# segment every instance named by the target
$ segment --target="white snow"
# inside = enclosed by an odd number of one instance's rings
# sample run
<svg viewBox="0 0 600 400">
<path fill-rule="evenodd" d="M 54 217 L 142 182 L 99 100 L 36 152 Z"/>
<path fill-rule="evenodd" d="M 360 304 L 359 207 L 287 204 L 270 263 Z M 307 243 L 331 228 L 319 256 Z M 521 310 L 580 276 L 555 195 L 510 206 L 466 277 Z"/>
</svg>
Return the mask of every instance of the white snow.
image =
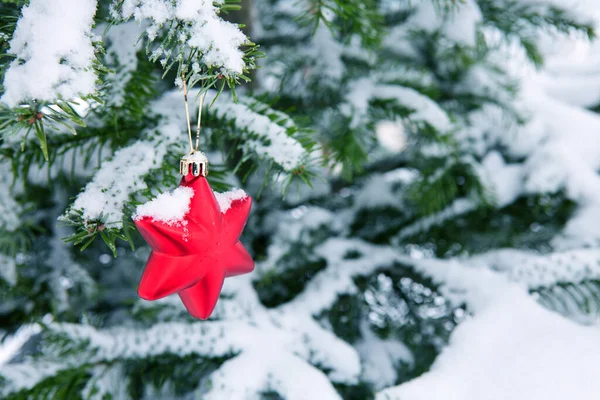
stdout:
<svg viewBox="0 0 600 400">
<path fill-rule="evenodd" d="M 351 127 L 356 127 L 363 123 L 368 111 L 370 101 L 374 99 L 389 100 L 395 100 L 401 105 L 413 110 L 408 119 L 415 122 L 421 121 L 426 122 L 436 129 L 442 132 L 448 131 L 451 126 L 450 120 L 446 112 L 441 109 L 438 104 L 426 96 L 411 88 L 394 85 L 377 83 L 374 79 L 362 78 L 353 82 L 346 96 L 346 102 L 341 109 L 344 114 L 352 118 L 351 123 Z"/>
<path fill-rule="evenodd" d="M 467 300 L 476 310 L 472 318 L 460 324 L 452 334 L 449 346 L 445 348 L 435 361 L 430 371 L 415 379 L 399 386 L 381 391 L 377 396 L 377 400 L 459 400 L 474 399 L 503 400 L 507 399 L 522 400 L 540 399 L 555 400 L 570 398 L 585 400 L 595 399 L 600 389 L 600 382 L 596 377 L 595 366 L 600 358 L 600 333 L 597 328 L 581 326 L 543 308 L 523 291 L 509 284 L 500 277 L 485 270 L 469 271 L 457 265 L 446 265 L 445 270 L 451 276 L 448 290 L 467 289 Z"/>
<path fill-rule="evenodd" d="M 497 207 L 502 207 L 510 204 L 522 194 L 524 189 L 523 178 L 524 173 L 522 164 L 507 165 L 500 154 L 495 151 L 490 151 L 482 161 L 481 165 L 483 170 L 483 175 L 481 178 L 494 193 Z"/>
<path fill-rule="evenodd" d="M 442 30 L 443 34 L 449 39 L 457 43 L 463 44 L 471 47 L 475 47 L 476 43 L 477 24 L 482 21 L 482 14 L 475 0 L 464 0 L 457 4 L 448 14 Z M 428 2 L 430 5 L 434 3 Z"/>
<path fill-rule="evenodd" d="M 398 121 L 379 121 L 376 125 L 375 130 L 376 136 L 381 146 L 391 152 L 400 152 L 406 148 L 407 142 L 407 136 L 406 131 L 402 123 Z"/>
<path fill-rule="evenodd" d="M 207 0 L 182 0 L 175 3 L 169 0 L 123 0 L 120 17 L 127 19 L 133 17 L 138 24 L 144 25 L 149 38 L 152 42 L 157 36 L 158 32 L 168 21 L 177 20 L 183 23 L 183 32 L 179 39 L 193 49 L 199 51 L 202 55 L 202 62 L 208 66 L 218 68 L 225 74 L 241 74 L 245 65 L 243 59 L 243 53 L 239 48 L 249 40 L 239 29 L 236 25 L 220 18 L 217 13 L 220 3 Z M 162 54 L 165 50 L 159 47 L 157 51 Z M 117 13 L 115 8 L 112 13 Z"/>
<path fill-rule="evenodd" d="M 239 30 L 237 26 L 218 17 L 212 0 L 182 0 L 178 5 L 175 13 L 179 19 L 193 23 L 189 33 L 188 45 L 199 49 L 203 54 L 203 61 L 209 66 L 216 66 L 235 73 L 242 73 L 244 67 L 243 56 L 240 46 L 248 41 L 247 37 Z"/>
<path fill-rule="evenodd" d="M 0 366 L 7 364 L 18 352 L 27 341 L 34 335 L 38 334 L 42 330 L 39 324 L 27 324 L 20 327 L 11 335 L 4 336 L 0 345 Z"/>
<path fill-rule="evenodd" d="M 187 213 L 189 212 L 191 199 L 194 195 L 194 191 L 192 188 L 180 186 L 171 192 L 166 192 L 159 195 L 154 199 L 144 204 L 139 205 L 136 209 L 135 215 L 133 217 L 134 220 L 139 220 L 145 217 L 150 217 L 154 221 L 160 221 L 170 225 L 180 224 Z"/>
<path fill-rule="evenodd" d="M 232 202 L 243 199 L 248 197 L 247 193 L 241 189 L 237 188 L 230 191 L 221 193 L 217 192 L 214 192 L 215 197 L 222 213 L 226 213 L 231 206 Z"/>
<path fill-rule="evenodd" d="M 96 0 L 32 0 L 24 7 L 11 42 L 9 52 L 17 55 L 17 59 L 12 62 L 4 78 L 5 92 L 1 100 L 9 106 L 14 107 L 25 101 L 33 99 L 51 101 L 61 98 L 67 100 L 94 93 L 96 76 L 92 67 L 92 63 L 95 57 L 92 43 L 91 30 L 96 9 Z"/>
<path fill-rule="evenodd" d="M 397 374 L 397 370 L 399 362 L 403 362 L 411 366 L 414 362 L 414 358 L 411 352 L 406 345 L 395 339 L 381 339 L 374 333 L 366 323 L 361 324 L 361 339 L 355 346 L 361 358 L 363 366 L 363 378 L 368 382 L 372 384 L 375 389 L 382 389 L 392 385 L 396 382 Z"/>
<path fill-rule="evenodd" d="M 118 228 L 122 226 L 123 214 L 123 207 L 129 201 L 132 194 L 147 187 L 143 179 L 151 168 L 159 166 L 166 149 L 157 148 L 152 142 L 138 142 L 116 152 L 113 158 L 109 161 L 104 162 L 92 181 L 87 184 L 83 192 L 78 195 L 72 206 L 73 210 L 83 210 L 83 220 L 102 221 L 105 226 Z"/>
<path fill-rule="evenodd" d="M 15 286 L 17 282 L 18 277 L 16 263 L 14 257 L 9 257 L 3 254 L 0 254 L 0 279 L 4 280 L 10 286 Z"/>
<path fill-rule="evenodd" d="M 467 0 L 456 3 L 441 6 L 433 2 L 425 0 L 419 0 L 414 3 L 414 12 L 408 20 L 404 28 L 420 30 L 430 33 L 438 31 L 451 41 L 468 46 L 474 47 L 476 43 L 476 33 L 477 25 L 482 19 L 481 12 L 475 0 Z M 443 10 L 443 7 L 448 7 L 450 10 Z"/>
<path fill-rule="evenodd" d="M 372 175 L 360 190 L 355 194 L 354 205 L 356 209 L 386 207 L 400 208 L 402 204 L 399 198 L 392 190 L 393 189 L 384 175 Z"/>
<path fill-rule="evenodd" d="M 241 137 L 245 138 L 243 146 L 260 156 L 268 160 L 272 160 L 285 170 L 290 171 L 301 166 L 307 157 L 307 153 L 300 143 L 288 135 L 286 127 L 275 122 L 265 115 L 260 114 L 252 110 L 249 105 L 244 103 L 243 99 L 236 104 L 229 96 L 221 95 L 214 104 L 214 111 L 219 118 L 228 119 L 233 119 Z"/>
</svg>

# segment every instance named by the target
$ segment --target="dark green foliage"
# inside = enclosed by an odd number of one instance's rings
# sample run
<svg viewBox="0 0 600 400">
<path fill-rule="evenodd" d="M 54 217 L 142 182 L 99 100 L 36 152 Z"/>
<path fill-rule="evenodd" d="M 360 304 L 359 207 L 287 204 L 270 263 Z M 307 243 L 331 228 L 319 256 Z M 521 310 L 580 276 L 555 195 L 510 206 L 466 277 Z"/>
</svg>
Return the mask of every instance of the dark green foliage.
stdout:
<svg viewBox="0 0 600 400">
<path fill-rule="evenodd" d="M 267 392 L 263 392 L 261 396 L 261 400 L 286 400 L 278 393 L 274 391 L 265 391 Z"/>
<path fill-rule="evenodd" d="M 212 358 L 201 357 L 196 355 L 180 356 L 169 354 L 163 354 L 163 355 L 127 361 L 123 365 L 125 374 L 130 377 L 129 388 L 129 393 L 132 399 L 136 400 L 142 399 L 146 384 L 150 384 L 159 391 L 168 381 L 171 386 L 169 388 L 175 395 L 179 396 L 194 391 L 199 385 L 209 374 L 215 370 L 230 357 Z"/>
<path fill-rule="evenodd" d="M 362 209 L 358 211 L 351 226 L 352 234 L 378 244 L 388 244 L 393 237 L 400 229 L 406 225 L 407 219 L 406 212 L 392 207 L 384 207 L 373 209 Z"/>
<path fill-rule="evenodd" d="M 360 290 L 360 295 L 342 295 L 325 315 L 337 336 L 351 343 L 355 343 L 362 338 L 361 327 L 364 324 L 381 338 L 397 340 L 407 346 L 413 357 L 412 364 L 398 359 L 398 383 L 404 382 L 420 375 L 428 370 L 442 347 L 446 344 L 453 329 L 466 315 L 464 310 L 453 308 L 448 301 L 437 292 L 437 285 L 430 279 L 414 271 L 409 265 L 395 265 L 391 267 L 380 270 L 366 277 L 355 278 L 355 281 Z"/>
<path fill-rule="evenodd" d="M 571 216 L 575 209 L 575 204 L 561 193 L 521 197 L 514 202 L 500 209 L 483 207 L 463 215 L 459 215 L 432 228 L 427 231 L 402 239 L 403 243 L 422 244 L 431 244 L 433 250 L 438 257 L 448 257 L 480 253 L 488 250 L 505 247 L 511 247 L 544 250 L 548 249 L 550 239 L 558 233 Z M 432 237 L 436 237 L 435 242 L 430 241 Z"/>
<path fill-rule="evenodd" d="M 338 392 L 344 400 L 373 400 L 375 397 L 373 389 L 369 384 L 364 382 L 361 382 L 356 385 L 333 384 Z"/>
<path fill-rule="evenodd" d="M 268 307 L 275 307 L 284 303 L 292 299 L 303 290 L 307 283 L 311 280 L 313 276 L 326 267 L 326 262 L 322 259 L 315 258 L 307 249 L 297 245 L 297 247 L 292 247 L 290 252 L 279 261 L 278 265 L 281 265 L 281 270 L 274 270 L 267 273 L 254 282 L 254 286 L 262 303 Z"/>
<path fill-rule="evenodd" d="M 422 179 L 416 180 L 408 189 L 407 198 L 414 205 L 419 215 L 428 215 L 441 210 L 458 198 L 472 198 L 477 204 L 486 205 L 492 203 L 492 197 L 481 181 L 475 168 L 473 160 L 458 158 L 456 154 L 452 154 L 445 158 L 436 158 L 418 159 L 414 165 L 423 173 Z"/>
<path fill-rule="evenodd" d="M 319 24 L 323 24 L 335 34 L 339 36 L 341 40 L 347 40 L 353 35 L 358 35 L 366 46 L 375 46 L 380 42 L 381 38 L 382 16 L 377 11 L 377 0 L 371 0 L 363 1 L 357 0 L 310 0 L 306 12 L 301 19 L 312 25 L 314 31 L 318 28 Z M 336 16 L 333 21 L 325 15 L 331 13 Z"/>
<path fill-rule="evenodd" d="M 369 320 L 371 328 L 379 335 L 385 338 L 394 338 L 398 340 L 409 348 L 414 358 L 413 364 L 400 364 L 398 368 L 398 384 L 418 376 L 427 371 L 437 356 L 442 347 L 447 344 L 450 334 L 456 325 L 461 322 L 464 315 L 464 310 L 452 307 L 448 300 L 439 294 L 437 285 L 429 278 L 413 271 L 410 266 L 395 265 L 394 268 L 375 274 L 367 281 L 367 288 L 364 293 L 366 303 L 369 308 Z"/>
<path fill-rule="evenodd" d="M 323 317 L 326 317 L 331 325 L 335 334 L 342 339 L 350 343 L 354 343 L 360 339 L 362 335 L 360 331 L 360 323 L 365 317 L 365 308 L 363 302 L 362 296 L 350 295 L 341 295 L 334 304 L 325 314 Z"/>
<path fill-rule="evenodd" d="M 46 378 L 40 382 L 30 390 L 25 390 L 8 395 L 4 400 L 45 400 L 56 399 L 83 400 L 81 392 L 90 376 L 86 368 L 75 368 L 73 369 L 63 370 L 60 374 Z"/>
</svg>

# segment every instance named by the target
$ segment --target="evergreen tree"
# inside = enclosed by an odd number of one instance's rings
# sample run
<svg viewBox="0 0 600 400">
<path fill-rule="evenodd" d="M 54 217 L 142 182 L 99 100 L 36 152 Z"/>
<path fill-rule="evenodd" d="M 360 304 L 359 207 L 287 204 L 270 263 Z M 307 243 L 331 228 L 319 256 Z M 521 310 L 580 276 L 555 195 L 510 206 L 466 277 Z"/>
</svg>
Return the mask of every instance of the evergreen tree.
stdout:
<svg viewBox="0 0 600 400">
<path fill-rule="evenodd" d="M 411 399 L 593 399 L 600 391 L 594 368 L 600 360 L 600 335 L 595 327 L 600 306 L 600 230 L 594 222 L 600 215 L 600 149 L 595 135 L 600 131 L 600 65 L 593 60 L 594 28 L 600 13 L 594 1 L 524 0 L 245 0 L 241 6 L 235 0 L 1 0 L 0 5 L 0 103 L 0 317 L 3 340 L 0 355 L 0 394 L 7 399 Z M 179 158 L 188 152 L 188 128 L 182 91 L 188 92 L 192 126 L 197 125 L 199 99 L 206 96 L 199 146 L 210 158 L 209 182 L 216 191 L 241 186 L 256 199 L 242 240 L 257 262 L 253 274 L 227 279 L 215 312 L 207 322 L 192 318 L 174 295 L 152 302 L 138 299 L 136 288 L 150 250 L 131 221 L 137 206 L 177 187 Z"/>
</svg>

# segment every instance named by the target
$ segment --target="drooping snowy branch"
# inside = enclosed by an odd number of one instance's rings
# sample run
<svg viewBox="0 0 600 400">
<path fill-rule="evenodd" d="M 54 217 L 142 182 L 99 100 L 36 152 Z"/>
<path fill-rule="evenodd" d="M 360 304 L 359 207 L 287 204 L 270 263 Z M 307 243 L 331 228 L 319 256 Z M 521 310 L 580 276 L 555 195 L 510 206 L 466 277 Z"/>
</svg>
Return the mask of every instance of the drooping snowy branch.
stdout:
<svg viewBox="0 0 600 400">
<path fill-rule="evenodd" d="M 7 106 L 14 107 L 25 101 L 34 99 L 52 101 L 60 98 L 66 100 L 91 94 L 95 91 L 96 76 L 92 65 L 95 57 L 91 31 L 97 4 L 96 0 L 32 0 L 23 9 L 22 14 L 11 42 L 9 52 L 17 56 L 6 72 L 4 80 L 5 92 L 1 99 Z"/>
<path fill-rule="evenodd" d="M 101 168 L 94 178 L 77 198 L 73 204 L 72 209 L 83 211 L 82 218 L 86 221 L 101 221 L 105 226 L 121 228 L 123 218 L 123 209 L 132 194 L 147 187 L 143 178 L 151 169 L 160 166 L 165 153 L 156 149 L 152 142 L 139 142 L 131 146 L 119 150 L 110 161 L 103 163 Z"/>
<path fill-rule="evenodd" d="M 114 18 L 126 20 L 132 18 L 140 24 L 147 24 L 145 30 L 148 37 L 151 42 L 156 39 L 161 29 L 166 28 L 171 23 L 168 29 L 172 29 L 176 24 L 179 29 L 178 36 L 172 41 L 189 46 L 190 51 L 198 51 L 202 57 L 201 62 L 210 68 L 215 68 L 225 75 L 231 76 L 242 74 L 245 67 L 244 54 L 239 47 L 250 42 L 248 38 L 239 30 L 237 26 L 220 18 L 218 14 L 222 2 L 214 2 L 210 0 L 183 0 L 175 3 L 169 0 L 126 0 L 113 3 L 112 13 Z M 189 55 L 184 48 L 176 49 L 176 54 L 172 54 L 173 49 L 162 43 L 152 54 L 152 59 L 162 59 L 165 67 L 172 57 L 180 61 Z M 194 63 L 193 74 L 200 73 L 200 65 Z"/>
<path fill-rule="evenodd" d="M 308 154 L 306 150 L 297 140 L 290 136 L 289 132 L 294 127 L 289 125 L 292 121 L 284 119 L 273 110 L 256 101 L 242 98 L 237 104 L 230 97 L 220 96 L 214 106 L 214 112 L 219 119 L 232 122 L 235 126 L 236 132 L 243 140 L 242 146 L 247 154 L 255 154 L 260 158 L 266 161 L 272 161 L 288 172 L 302 166 L 308 160 Z M 267 115 L 272 112 L 275 120 Z M 259 112 L 255 111 L 257 107 Z"/>
<path fill-rule="evenodd" d="M 450 118 L 433 100 L 411 88 L 403 87 L 398 85 L 384 84 L 376 83 L 373 79 L 364 78 L 358 80 L 353 83 L 346 97 L 346 102 L 343 106 L 342 111 L 345 115 L 351 118 L 351 126 L 356 127 L 363 124 L 369 110 L 369 102 L 373 100 L 393 100 L 410 111 L 408 119 L 414 122 L 425 122 L 441 132 L 447 132 L 451 127 Z"/>
</svg>

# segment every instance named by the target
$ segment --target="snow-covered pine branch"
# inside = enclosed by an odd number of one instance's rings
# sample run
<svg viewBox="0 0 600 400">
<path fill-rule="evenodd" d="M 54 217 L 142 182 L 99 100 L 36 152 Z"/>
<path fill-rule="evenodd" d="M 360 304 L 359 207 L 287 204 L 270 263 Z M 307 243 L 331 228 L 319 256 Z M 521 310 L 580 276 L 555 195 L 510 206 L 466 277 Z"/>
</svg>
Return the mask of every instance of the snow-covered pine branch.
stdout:
<svg viewBox="0 0 600 400">
<path fill-rule="evenodd" d="M 246 158 L 256 157 L 264 162 L 276 165 L 288 173 L 307 166 L 309 159 L 308 150 L 301 144 L 300 130 L 289 117 L 272 109 L 260 101 L 250 98 L 241 98 L 237 103 L 230 97 L 220 96 L 211 110 L 222 124 L 230 123 L 234 126 L 233 138 L 240 140 L 242 149 Z"/>
<path fill-rule="evenodd" d="M 11 369 L 2 371 L 0 375 L 12 383 L 3 389 L 5 394 L 33 387 L 42 380 L 70 370 L 95 371 L 110 365 L 121 365 L 127 361 L 144 359 L 168 354 L 182 359 L 188 356 L 209 359 L 222 359 L 226 361 L 207 378 L 214 383 L 228 381 L 237 376 L 240 367 L 247 371 L 246 378 L 239 381 L 235 387 L 213 384 L 208 393 L 202 393 L 207 398 L 219 399 L 224 397 L 255 396 L 269 389 L 274 389 L 291 399 L 301 399 L 306 393 L 305 385 L 298 385 L 298 375 L 307 376 L 311 383 L 311 393 L 324 399 L 340 399 L 327 377 L 337 382 L 349 384 L 356 382 L 360 369 L 357 355 L 351 347 L 309 319 L 299 320 L 297 316 L 275 313 L 268 315 L 259 304 L 256 296 L 244 297 L 252 291 L 249 280 L 241 278 L 238 299 L 228 300 L 237 308 L 253 309 L 255 314 L 247 315 L 236 313 L 226 320 L 203 323 L 172 322 L 156 324 L 150 329 L 121 329 L 99 330 L 91 326 L 76 324 L 49 324 L 44 339 L 47 355 L 51 358 L 60 353 L 63 358 L 60 363 L 44 362 L 25 362 L 12 365 Z M 255 361 L 259 354 L 263 360 L 260 368 L 247 369 L 248 363 Z M 95 383 L 95 372 L 87 386 L 103 386 L 102 381 Z M 104 388 L 108 391 L 121 390 L 120 386 Z M 206 392 L 206 388 L 198 386 L 198 393 Z M 328 374 L 323 373 L 319 368 L 327 369 Z"/>
<path fill-rule="evenodd" d="M 255 68 L 256 48 L 238 26 L 219 17 L 220 9 L 227 6 L 228 0 L 214 1 L 208 0 L 183 0 L 176 2 L 168 0 L 126 0 L 124 1 L 114 1 L 111 8 L 111 14 L 114 19 L 123 21 L 133 18 L 137 23 L 143 25 L 148 42 L 147 50 L 151 61 L 159 61 L 166 72 L 178 63 L 177 71 L 184 75 L 190 87 L 201 81 L 204 87 L 216 86 L 220 79 L 223 85 L 227 82 L 232 89 L 239 78 L 247 79 L 244 74 Z"/>
</svg>

